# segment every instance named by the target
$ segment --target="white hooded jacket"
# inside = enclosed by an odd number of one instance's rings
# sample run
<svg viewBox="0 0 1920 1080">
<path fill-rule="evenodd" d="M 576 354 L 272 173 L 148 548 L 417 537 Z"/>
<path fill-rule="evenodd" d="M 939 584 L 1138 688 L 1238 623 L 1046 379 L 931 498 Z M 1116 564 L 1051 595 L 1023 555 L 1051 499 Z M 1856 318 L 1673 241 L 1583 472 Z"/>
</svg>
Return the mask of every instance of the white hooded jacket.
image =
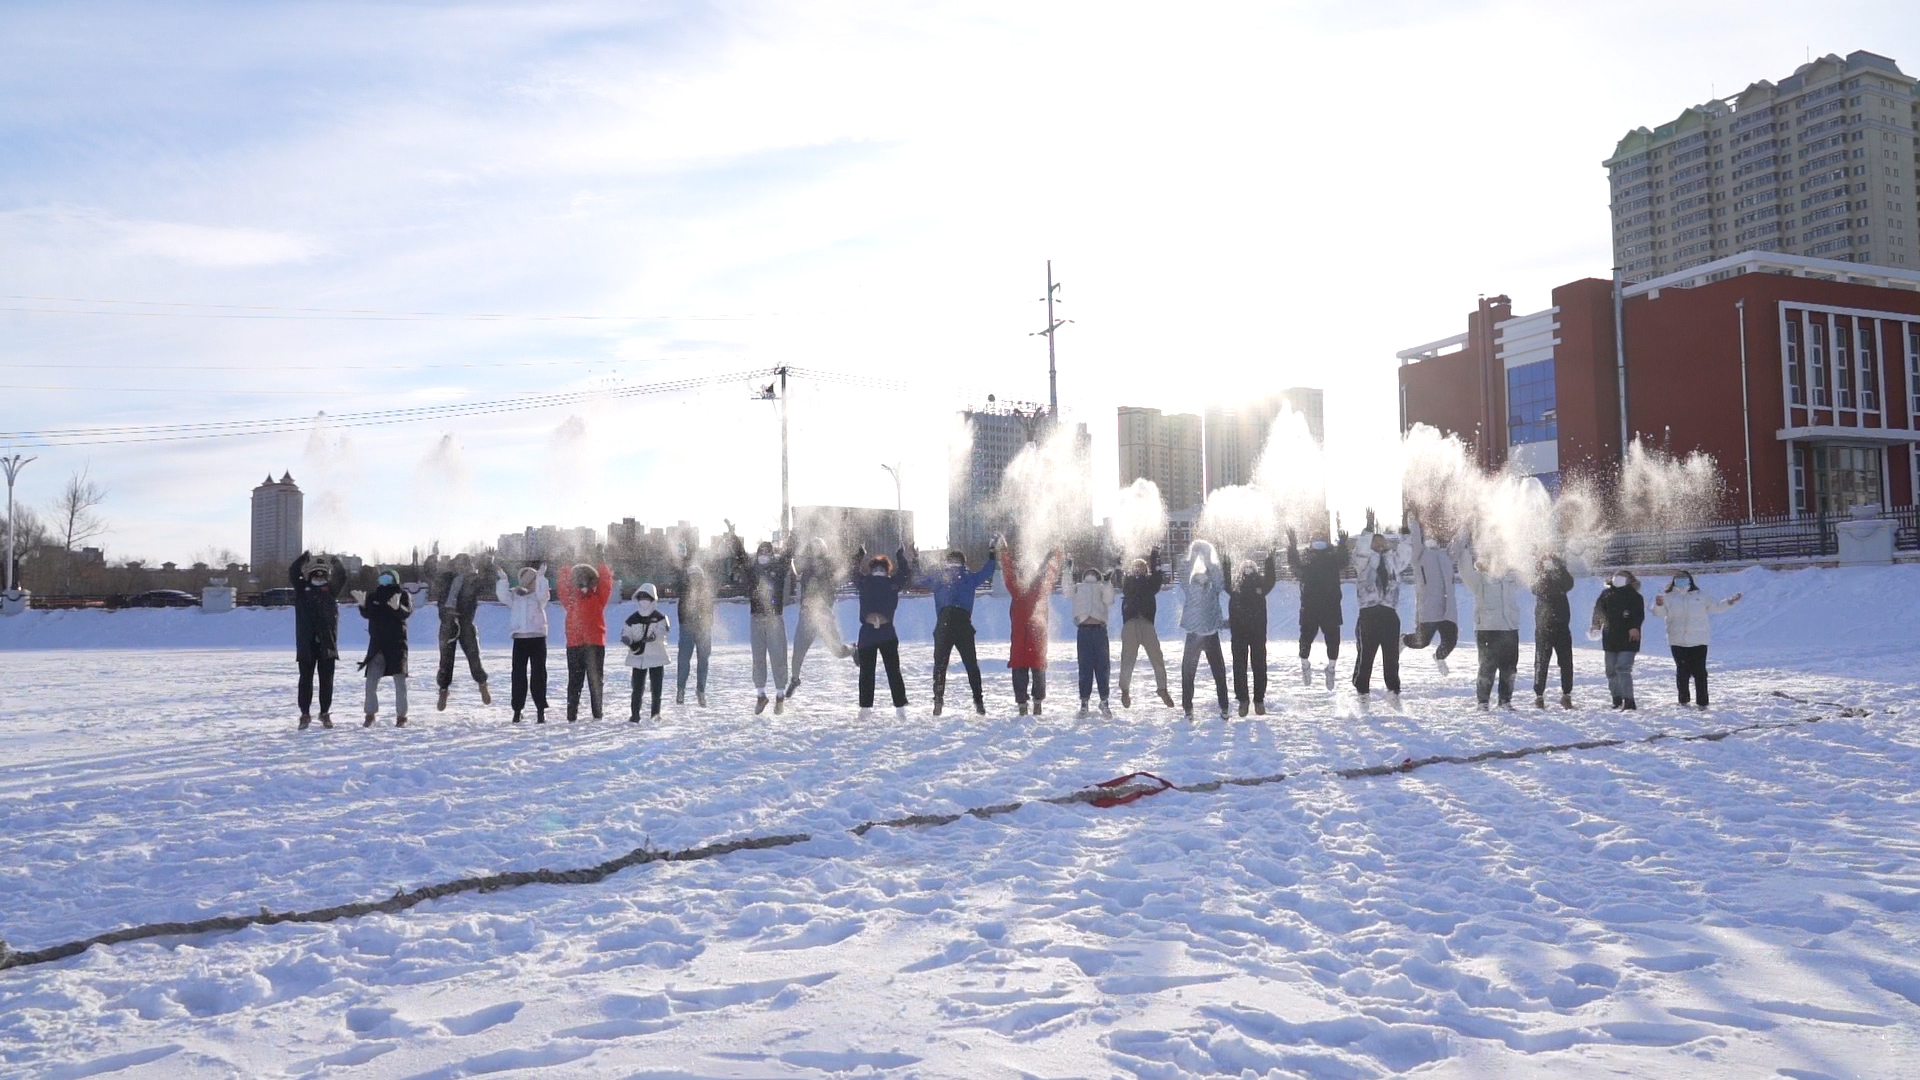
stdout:
<svg viewBox="0 0 1920 1080">
<path fill-rule="evenodd" d="M 1710 615 L 1724 613 L 1732 607 L 1731 602 L 1713 598 L 1696 587 L 1690 590 L 1663 591 L 1655 594 L 1648 613 L 1666 620 L 1667 635 L 1670 646 L 1683 648 L 1711 645 Z"/>
<path fill-rule="evenodd" d="M 1457 568 L 1461 579 L 1474 596 L 1476 632 L 1516 631 L 1520 629 L 1520 594 L 1526 590 L 1518 574 L 1512 571 L 1496 575 L 1482 572 L 1476 567 L 1473 549 L 1467 546 Z"/>
<path fill-rule="evenodd" d="M 1073 601 L 1073 622 L 1077 625 L 1107 625 L 1115 595 L 1114 586 L 1103 580 L 1092 582 L 1081 581 L 1074 586 L 1072 597 Z"/>
<path fill-rule="evenodd" d="M 533 589 L 524 593 L 512 587 L 506 572 L 501 570 L 496 585 L 496 598 L 508 607 L 510 635 L 515 638 L 546 638 L 548 634 L 548 604 L 550 597 L 550 589 L 544 573 L 537 574 Z"/>
<path fill-rule="evenodd" d="M 1458 623 L 1459 617 L 1455 584 L 1456 562 L 1445 548 L 1425 545 L 1426 538 L 1418 518 L 1409 516 L 1412 561 L 1416 590 L 1415 621 L 1421 624 L 1448 622 Z"/>
<path fill-rule="evenodd" d="M 655 605 L 650 613 L 643 615 L 637 610 L 629 616 L 623 625 L 620 639 L 629 649 L 625 663 L 629 668 L 638 669 L 664 668 L 669 661 L 667 644 L 671 625 L 670 619 L 658 608 L 657 589 L 650 584 L 644 584 L 635 591 L 633 598 L 637 605 L 642 599 Z"/>
</svg>

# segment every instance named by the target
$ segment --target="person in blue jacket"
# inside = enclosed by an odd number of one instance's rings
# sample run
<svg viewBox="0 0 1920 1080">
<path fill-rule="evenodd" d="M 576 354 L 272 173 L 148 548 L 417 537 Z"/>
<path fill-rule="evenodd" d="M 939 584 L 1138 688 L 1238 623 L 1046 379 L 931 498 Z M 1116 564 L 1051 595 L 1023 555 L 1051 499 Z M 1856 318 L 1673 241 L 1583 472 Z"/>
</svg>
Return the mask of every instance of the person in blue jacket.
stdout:
<svg viewBox="0 0 1920 1080">
<path fill-rule="evenodd" d="M 977 714 L 985 715 L 981 670 L 978 664 L 975 645 L 975 630 L 971 617 L 976 596 L 982 586 L 990 586 L 997 564 L 996 551 L 990 543 L 987 560 L 978 571 L 968 571 L 964 552 L 950 551 L 941 570 L 918 578 L 917 584 L 932 591 L 937 620 L 933 631 L 934 645 L 933 713 L 937 716 L 943 712 L 946 675 L 952 653 L 957 647 L 968 678 Z"/>
<path fill-rule="evenodd" d="M 892 560 L 881 554 L 865 560 L 865 572 L 854 582 L 859 601 L 860 625 L 856 648 L 859 677 L 859 702 L 862 719 L 870 716 L 875 693 L 876 660 L 884 659 L 896 715 L 904 718 L 907 696 L 898 654 L 899 640 L 893 621 L 900 591 L 912 577 L 905 551 L 901 547 Z"/>
</svg>

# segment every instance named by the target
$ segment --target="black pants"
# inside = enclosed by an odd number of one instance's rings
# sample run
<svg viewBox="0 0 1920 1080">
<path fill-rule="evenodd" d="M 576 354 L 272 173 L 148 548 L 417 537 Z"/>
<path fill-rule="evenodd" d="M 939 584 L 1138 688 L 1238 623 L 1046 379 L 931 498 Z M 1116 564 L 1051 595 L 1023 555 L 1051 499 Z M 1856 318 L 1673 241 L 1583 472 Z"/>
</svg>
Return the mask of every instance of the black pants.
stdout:
<svg viewBox="0 0 1920 1080">
<path fill-rule="evenodd" d="M 1479 658 L 1476 691 L 1477 701 L 1483 705 L 1488 704 L 1497 681 L 1499 703 L 1504 706 L 1510 703 L 1517 669 L 1519 650 L 1519 632 L 1515 630 L 1476 631 L 1476 646 Z"/>
<path fill-rule="evenodd" d="M 1412 649 L 1424 649 L 1437 636 L 1440 642 L 1434 653 L 1436 660 L 1443 660 L 1453 652 L 1457 645 L 1458 637 L 1458 624 L 1450 620 L 1418 623 L 1414 633 L 1406 635 L 1402 640 L 1406 647 Z"/>
<path fill-rule="evenodd" d="M 603 694 L 605 645 L 588 644 L 567 646 L 566 657 L 568 674 L 567 693 L 567 713 L 569 722 L 577 718 L 583 682 L 589 693 L 591 716 L 599 720 L 603 714 Z"/>
<path fill-rule="evenodd" d="M 1226 676 L 1226 664 L 1222 651 L 1218 633 L 1203 636 L 1187 633 L 1182 660 L 1182 709 L 1191 712 L 1199 661 L 1203 653 L 1215 682 L 1219 706 L 1223 714 L 1227 711 L 1229 701 Z"/>
<path fill-rule="evenodd" d="M 711 635 L 709 629 L 703 628 L 698 631 L 690 631 L 683 624 L 678 642 L 677 665 L 677 688 L 679 697 L 683 699 L 688 681 L 691 667 L 697 667 L 697 693 L 704 694 L 706 688 L 711 648 Z"/>
<path fill-rule="evenodd" d="M 862 646 L 856 650 L 859 702 L 861 708 L 870 708 L 875 700 L 876 658 L 884 660 L 893 704 L 898 709 L 907 705 L 907 696 L 899 659 L 897 640 L 889 640 L 872 645 Z"/>
<path fill-rule="evenodd" d="M 332 657 L 309 656 L 298 660 L 299 673 L 297 691 L 299 710 L 304 715 L 310 712 L 314 691 L 314 677 L 317 670 L 319 677 L 319 704 L 321 713 L 329 715 L 333 692 L 336 660 Z"/>
<path fill-rule="evenodd" d="M 1564 626 L 1537 632 L 1535 644 L 1535 669 L 1534 690 L 1535 696 L 1542 696 L 1545 691 L 1550 661 L 1557 659 L 1562 693 L 1571 694 L 1573 686 L 1572 641 L 1570 628 Z"/>
<path fill-rule="evenodd" d="M 547 707 L 547 640 L 543 637 L 514 637 L 512 641 L 511 706 L 514 713 L 518 714 L 524 709 L 530 687 L 536 708 L 543 714 Z"/>
<path fill-rule="evenodd" d="M 1376 653 L 1380 659 L 1384 684 L 1388 692 L 1398 694 L 1400 690 L 1398 659 L 1401 626 L 1398 611 L 1393 607 L 1376 605 L 1361 608 L 1356 623 L 1356 662 L 1352 679 L 1355 689 L 1363 695 L 1370 692 L 1373 667 Z"/>
<path fill-rule="evenodd" d="M 1043 702 L 1046 695 L 1046 669 L 1042 667 L 1036 668 L 1017 667 L 1012 669 L 1012 682 L 1017 704 L 1025 706 L 1029 699 L 1029 688 L 1031 683 L 1031 699 L 1036 702 Z"/>
<path fill-rule="evenodd" d="M 631 694 L 630 719 L 637 720 L 641 713 L 646 697 L 646 689 L 650 684 L 652 696 L 651 716 L 659 717 L 661 709 L 661 698 L 664 680 L 664 666 L 648 668 L 634 668 L 631 672 Z"/>
<path fill-rule="evenodd" d="M 1299 655 L 1301 659 L 1309 659 L 1312 644 L 1317 636 L 1323 637 L 1329 662 L 1337 661 L 1340 649 L 1341 633 L 1341 619 L 1337 613 L 1323 619 L 1311 617 L 1303 611 L 1300 618 Z"/>
<path fill-rule="evenodd" d="M 456 656 L 456 648 L 465 655 L 472 678 L 477 685 L 486 683 L 487 675 L 482 664 L 476 629 L 471 618 L 462 618 L 456 613 L 441 609 L 438 638 L 439 648 L 439 664 L 437 674 L 437 686 L 443 690 L 451 686 Z"/>
<path fill-rule="evenodd" d="M 1244 633 L 1235 629 L 1232 635 L 1232 658 L 1235 698 L 1241 704 L 1265 700 L 1267 687 L 1267 645 L 1264 630 L 1257 631 L 1250 629 Z M 1252 698 L 1249 698 L 1249 668 L 1252 676 Z"/>
<path fill-rule="evenodd" d="M 975 647 L 975 630 L 968 611 L 958 607 L 950 606 L 940 611 L 934 630 L 934 661 L 933 694 L 936 702 L 943 703 L 947 671 L 952 652 L 957 649 L 966 672 L 973 697 L 977 705 L 983 702 L 982 678 Z"/>
<path fill-rule="evenodd" d="M 1690 679 L 1695 691 L 1692 696 L 1701 708 L 1709 707 L 1707 658 L 1708 645 L 1687 647 L 1672 646 L 1671 651 L 1675 663 L 1678 700 L 1681 705 L 1689 704 Z"/>
</svg>

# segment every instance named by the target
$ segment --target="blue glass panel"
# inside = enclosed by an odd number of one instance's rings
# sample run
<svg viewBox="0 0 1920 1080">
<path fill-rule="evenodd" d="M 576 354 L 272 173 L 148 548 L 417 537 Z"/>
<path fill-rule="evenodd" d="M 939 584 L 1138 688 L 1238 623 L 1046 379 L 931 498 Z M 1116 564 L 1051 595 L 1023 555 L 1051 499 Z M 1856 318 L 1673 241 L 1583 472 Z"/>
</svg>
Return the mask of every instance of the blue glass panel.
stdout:
<svg viewBox="0 0 1920 1080">
<path fill-rule="evenodd" d="M 1555 365 L 1551 359 L 1508 369 L 1509 444 L 1557 440 L 1557 399 L 1555 385 Z"/>
</svg>

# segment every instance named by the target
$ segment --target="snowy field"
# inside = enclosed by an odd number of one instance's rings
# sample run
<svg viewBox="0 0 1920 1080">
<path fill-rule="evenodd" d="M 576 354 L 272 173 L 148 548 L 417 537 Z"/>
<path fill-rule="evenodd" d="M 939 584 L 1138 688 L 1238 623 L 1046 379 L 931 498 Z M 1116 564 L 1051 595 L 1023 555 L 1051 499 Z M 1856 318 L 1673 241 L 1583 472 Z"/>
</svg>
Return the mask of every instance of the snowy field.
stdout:
<svg viewBox="0 0 1920 1080">
<path fill-rule="evenodd" d="M 101 947 L 69 960 L 0 972 L 0 1074 L 35 1076 L 1139 1077 L 1920 1076 L 1920 567 L 1703 576 L 1707 589 L 1748 599 L 1715 623 L 1713 711 L 1677 708 L 1660 624 L 1650 620 L 1636 715 L 1608 712 L 1598 652 L 1580 638 L 1576 711 L 1532 709 L 1529 647 L 1516 712 L 1474 710 L 1469 644 L 1442 680 L 1425 652 L 1407 654 L 1405 710 L 1359 709 L 1343 681 L 1337 694 L 1298 686 L 1286 585 L 1276 592 L 1270 716 L 1223 720 L 1139 706 L 1108 721 L 1074 718 L 1072 645 L 1056 643 L 1047 715 L 1015 718 L 1004 664 L 987 664 L 991 716 L 930 716 L 926 611 L 903 607 L 911 717 L 855 720 L 852 664 L 815 654 L 800 698 L 785 716 L 753 716 L 743 646 L 716 648 L 713 707 L 674 709 L 659 723 L 506 724 L 504 633 L 482 625 L 499 703 L 483 710 L 462 672 L 450 711 L 432 712 L 429 651 L 415 648 L 414 726 L 361 730 L 351 663 L 343 664 L 339 730 L 294 731 L 287 626 L 275 613 L 34 613 L 0 625 L 0 937 L 29 950 L 135 923 L 330 905 L 471 874 L 591 864 L 644 844 L 678 848 L 751 835 L 810 831 L 813 842 L 692 863 L 640 866 L 594 886 L 536 886 L 429 902 L 403 914 Z M 1165 793 L 1122 807 L 1031 805 L 1004 817 L 850 835 L 859 822 L 1067 793 L 1136 768 L 1184 783 L 1286 772 L 1285 782 L 1208 794 Z M 1705 742 L 1638 744 L 1348 781 L 1328 771 L 1421 756 L 1808 718 L 1822 722 Z M 1004 601 L 981 599 L 984 628 L 1004 632 Z M 1581 624 L 1595 591 L 1589 582 L 1573 597 Z M 624 718 L 624 671 L 609 694 Z"/>
</svg>

